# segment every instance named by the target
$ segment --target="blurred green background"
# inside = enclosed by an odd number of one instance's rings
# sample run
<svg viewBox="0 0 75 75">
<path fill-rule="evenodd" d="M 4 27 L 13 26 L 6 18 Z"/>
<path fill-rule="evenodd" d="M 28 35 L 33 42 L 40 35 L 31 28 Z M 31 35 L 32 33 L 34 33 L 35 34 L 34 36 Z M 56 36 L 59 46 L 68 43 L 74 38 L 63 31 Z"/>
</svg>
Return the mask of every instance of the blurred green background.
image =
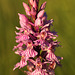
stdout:
<svg viewBox="0 0 75 75">
<path fill-rule="evenodd" d="M 61 40 L 61 46 L 62 44 L 63 48 L 60 47 L 56 49 L 56 55 L 61 56 L 65 57 L 64 58 L 61 62 L 62 63 L 62 67 L 57 67 L 55 71 L 56 73 L 56 75 L 75 75 L 75 49 L 74 51 L 75 43 L 75 30 L 74 32 L 75 28 L 75 0 L 40 0 L 40 4 L 44 2 L 45 1 L 47 1 L 47 3 L 45 11 L 47 12 L 48 18 L 49 19 L 53 18 L 54 20 L 53 26 L 56 31 L 58 32 L 59 37 L 57 38 L 60 42 Z M 14 31 L 16 30 L 15 27 L 16 26 L 20 26 L 19 23 L 18 15 L 17 14 L 18 12 L 24 14 L 25 14 L 24 8 L 23 7 L 22 2 L 26 2 L 26 4 L 28 0 L 0 0 L 0 75 L 24 75 L 24 73 L 23 73 L 18 69 L 17 68 L 14 72 L 13 69 L 14 65 L 18 62 L 20 61 L 20 57 L 13 52 L 12 50 L 14 45 L 16 45 L 15 38 L 16 35 L 15 35 Z"/>
</svg>

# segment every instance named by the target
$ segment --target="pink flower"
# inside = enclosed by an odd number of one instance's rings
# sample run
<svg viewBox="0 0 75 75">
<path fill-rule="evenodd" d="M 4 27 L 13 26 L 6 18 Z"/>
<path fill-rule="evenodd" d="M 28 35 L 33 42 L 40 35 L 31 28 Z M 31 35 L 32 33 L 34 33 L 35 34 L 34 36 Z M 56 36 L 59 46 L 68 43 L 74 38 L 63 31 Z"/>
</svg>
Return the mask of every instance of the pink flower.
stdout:
<svg viewBox="0 0 75 75">
<path fill-rule="evenodd" d="M 41 40 L 42 39 L 44 39 L 45 40 L 47 36 L 47 34 L 46 30 L 42 30 L 40 33 Z"/>
<path fill-rule="evenodd" d="M 22 57 L 20 62 L 16 64 L 13 70 L 14 70 L 19 67 L 19 69 L 25 66 L 26 64 L 27 66 L 27 63 L 24 58 L 25 57 Z"/>
<path fill-rule="evenodd" d="M 32 60 L 28 60 L 31 62 L 35 65 L 36 69 L 29 75 L 48 75 L 44 69 L 42 69 L 43 63 L 42 64 L 40 58 L 37 58 L 36 61 Z"/>
<path fill-rule="evenodd" d="M 24 22 L 24 23 L 28 22 L 28 19 L 25 15 L 18 13 L 20 21 Z"/>
<path fill-rule="evenodd" d="M 40 10 L 43 10 L 46 6 L 46 2 L 45 2 L 41 5 Z"/>
<path fill-rule="evenodd" d="M 29 36 L 27 35 L 21 34 L 23 35 L 17 36 L 16 37 L 17 40 L 15 41 L 18 42 L 23 41 L 21 42 L 28 40 L 29 38 Z"/>
<path fill-rule="evenodd" d="M 35 20 L 35 26 L 42 26 L 42 19 L 38 18 Z"/>
<path fill-rule="evenodd" d="M 42 45 L 44 42 L 45 41 L 41 39 L 37 39 L 39 40 L 34 41 L 34 45 L 39 46 L 37 45 Z"/>
<path fill-rule="evenodd" d="M 21 42 L 16 46 L 14 46 L 13 50 L 17 49 L 18 48 L 23 46 L 23 43 Z"/>
<path fill-rule="evenodd" d="M 23 2 L 23 5 L 25 9 L 27 15 L 30 16 L 31 16 L 30 9 L 30 8 L 27 4 Z"/>
<path fill-rule="evenodd" d="M 42 10 L 37 14 L 37 18 L 42 18 L 44 14 L 44 10 Z"/>
<path fill-rule="evenodd" d="M 31 16 L 32 14 L 35 18 L 36 12 L 36 11 L 34 7 L 32 7 L 31 10 Z"/>
<path fill-rule="evenodd" d="M 21 14 L 18 13 L 20 21 L 20 24 L 22 28 L 26 28 L 25 27 L 28 23 L 27 24 L 28 20 L 28 19 L 25 15 Z"/>
<path fill-rule="evenodd" d="M 23 51 L 18 51 L 14 53 L 21 55 L 21 61 L 15 65 L 14 69 L 12 70 L 14 70 L 19 67 L 19 69 L 27 65 L 27 59 L 28 61 L 29 57 L 33 57 L 34 58 L 37 54 L 37 52 L 35 50 L 31 49 L 26 49 L 25 51 L 21 50 Z"/>
<path fill-rule="evenodd" d="M 38 1 L 34 0 L 33 5 L 33 6 L 35 9 L 36 11 L 37 9 L 37 2 Z"/>
<path fill-rule="evenodd" d="M 59 61 L 53 52 L 50 50 L 47 55 L 46 58 L 48 61 L 52 61 L 55 60 L 59 65 Z"/>
<path fill-rule="evenodd" d="M 32 6 L 34 1 L 33 0 L 29 0 L 29 1 Z"/>
<path fill-rule="evenodd" d="M 33 75 L 48 75 L 46 72 L 41 69 L 36 69 L 30 74 Z"/>
<path fill-rule="evenodd" d="M 29 47 L 30 49 L 33 48 L 33 44 L 31 40 L 27 40 L 26 44 L 28 49 Z"/>
</svg>

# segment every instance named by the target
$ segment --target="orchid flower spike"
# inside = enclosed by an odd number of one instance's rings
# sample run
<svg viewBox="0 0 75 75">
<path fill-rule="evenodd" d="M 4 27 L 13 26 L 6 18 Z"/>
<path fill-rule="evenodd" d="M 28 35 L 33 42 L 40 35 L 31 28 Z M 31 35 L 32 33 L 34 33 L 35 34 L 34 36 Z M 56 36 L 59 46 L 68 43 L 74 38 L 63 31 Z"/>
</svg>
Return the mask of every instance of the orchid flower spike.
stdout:
<svg viewBox="0 0 75 75">
<path fill-rule="evenodd" d="M 54 70 L 56 69 L 56 65 L 60 65 L 60 60 L 64 59 L 62 58 L 64 57 L 56 56 L 54 52 L 55 52 L 56 47 L 60 46 L 59 43 L 61 42 L 58 42 L 57 37 L 58 37 L 57 32 L 56 33 L 53 29 L 52 32 L 50 29 L 52 25 L 53 21 L 53 19 L 49 20 L 47 20 L 47 15 L 44 9 L 45 9 L 46 5 L 46 1 L 41 5 L 40 9 L 38 8 L 39 2 L 39 0 L 28 0 L 29 4 L 27 6 L 27 4 L 23 2 L 24 10 L 25 8 L 26 15 L 18 13 L 20 22 L 20 28 L 18 27 L 15 28 L 19 31 L 17 33 L 15 30 L 16 36 L 16 43 L 18 43 L 16 47 L 15 45 L 13 49 L 15 52 L 15 54 L 19 55 L 21 58 L 20 62 L 19 62 L 14 66 L 13 70 L 17 69 L 15 68 L 23 69 L 21 68 L 25 67 L 29 70 L 25 71 L 23 68 L 25 74 L 26 72 L 27 74 L 28 75 L 55 75 L 55 74 Z"/>
</svg>

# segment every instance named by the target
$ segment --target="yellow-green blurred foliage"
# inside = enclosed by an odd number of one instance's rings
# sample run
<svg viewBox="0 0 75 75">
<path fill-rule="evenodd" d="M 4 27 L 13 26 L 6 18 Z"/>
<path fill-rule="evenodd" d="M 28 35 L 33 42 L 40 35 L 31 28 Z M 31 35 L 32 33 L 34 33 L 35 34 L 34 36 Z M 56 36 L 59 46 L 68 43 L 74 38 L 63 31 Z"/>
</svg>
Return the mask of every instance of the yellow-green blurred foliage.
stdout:
<svg viewBox="0 0 75 75">
<path fill-rule="evenodd" d="M 53 26 L 54 28 L 58 33 L 59 37 L 57 38 L 60 42 L 61 40 L 61 46 L 62 44 L 63 48 L 60 47 L 56 49 L 56 55 L 58 56 L 62 56 L 65 58 L 60 62 L 62 63 L 62 67 L 57 67 L 55 71 L 56 73 L 56 75 L 75 75 L 75 52 L 74 48 L 75 44 L 75 30 L 74 32 L 75 26 L 75 0 L 40 0 L 40 6 L 42 2 L 47 1 L 47 3 L 45 11 L 47 12 L 48 18 L 49 19 L 53 18 L 54 20 Z M 0 75 L 25 75 L 18 69 L 17 68 L 14 72 L 13 69 L 14 65 L 18 62 L 20 61 L 20 57 L 17 55 L 12 51 L 14 45 L 16 45 L 15 40 L 15 36 L 16 36 L 14 32 L 16 30 L 15 27 L 16 26 L 20 26 L 19 23 L 18 15 L 17 14 L 18 12 L 24 14 L 25 14 L 25 13 L 22 3 L 23 1 L 27 3 L 27 0 L 0 0 Z"/>
</svg>

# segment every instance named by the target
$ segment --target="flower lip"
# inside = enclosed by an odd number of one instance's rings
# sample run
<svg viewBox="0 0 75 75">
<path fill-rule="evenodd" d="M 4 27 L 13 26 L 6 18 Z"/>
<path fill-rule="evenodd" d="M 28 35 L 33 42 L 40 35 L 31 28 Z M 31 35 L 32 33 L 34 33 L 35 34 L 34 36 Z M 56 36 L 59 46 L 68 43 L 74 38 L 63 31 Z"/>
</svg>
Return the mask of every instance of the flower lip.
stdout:
<svg viewBox="0 0 75 75">
<path fill-rule="evenodd" d="M 54 61 L 50 64 L 49 65 L 50 70 L 51 69 L 55 69 L 56 65 L 56 62 Z"/>
</svg>

